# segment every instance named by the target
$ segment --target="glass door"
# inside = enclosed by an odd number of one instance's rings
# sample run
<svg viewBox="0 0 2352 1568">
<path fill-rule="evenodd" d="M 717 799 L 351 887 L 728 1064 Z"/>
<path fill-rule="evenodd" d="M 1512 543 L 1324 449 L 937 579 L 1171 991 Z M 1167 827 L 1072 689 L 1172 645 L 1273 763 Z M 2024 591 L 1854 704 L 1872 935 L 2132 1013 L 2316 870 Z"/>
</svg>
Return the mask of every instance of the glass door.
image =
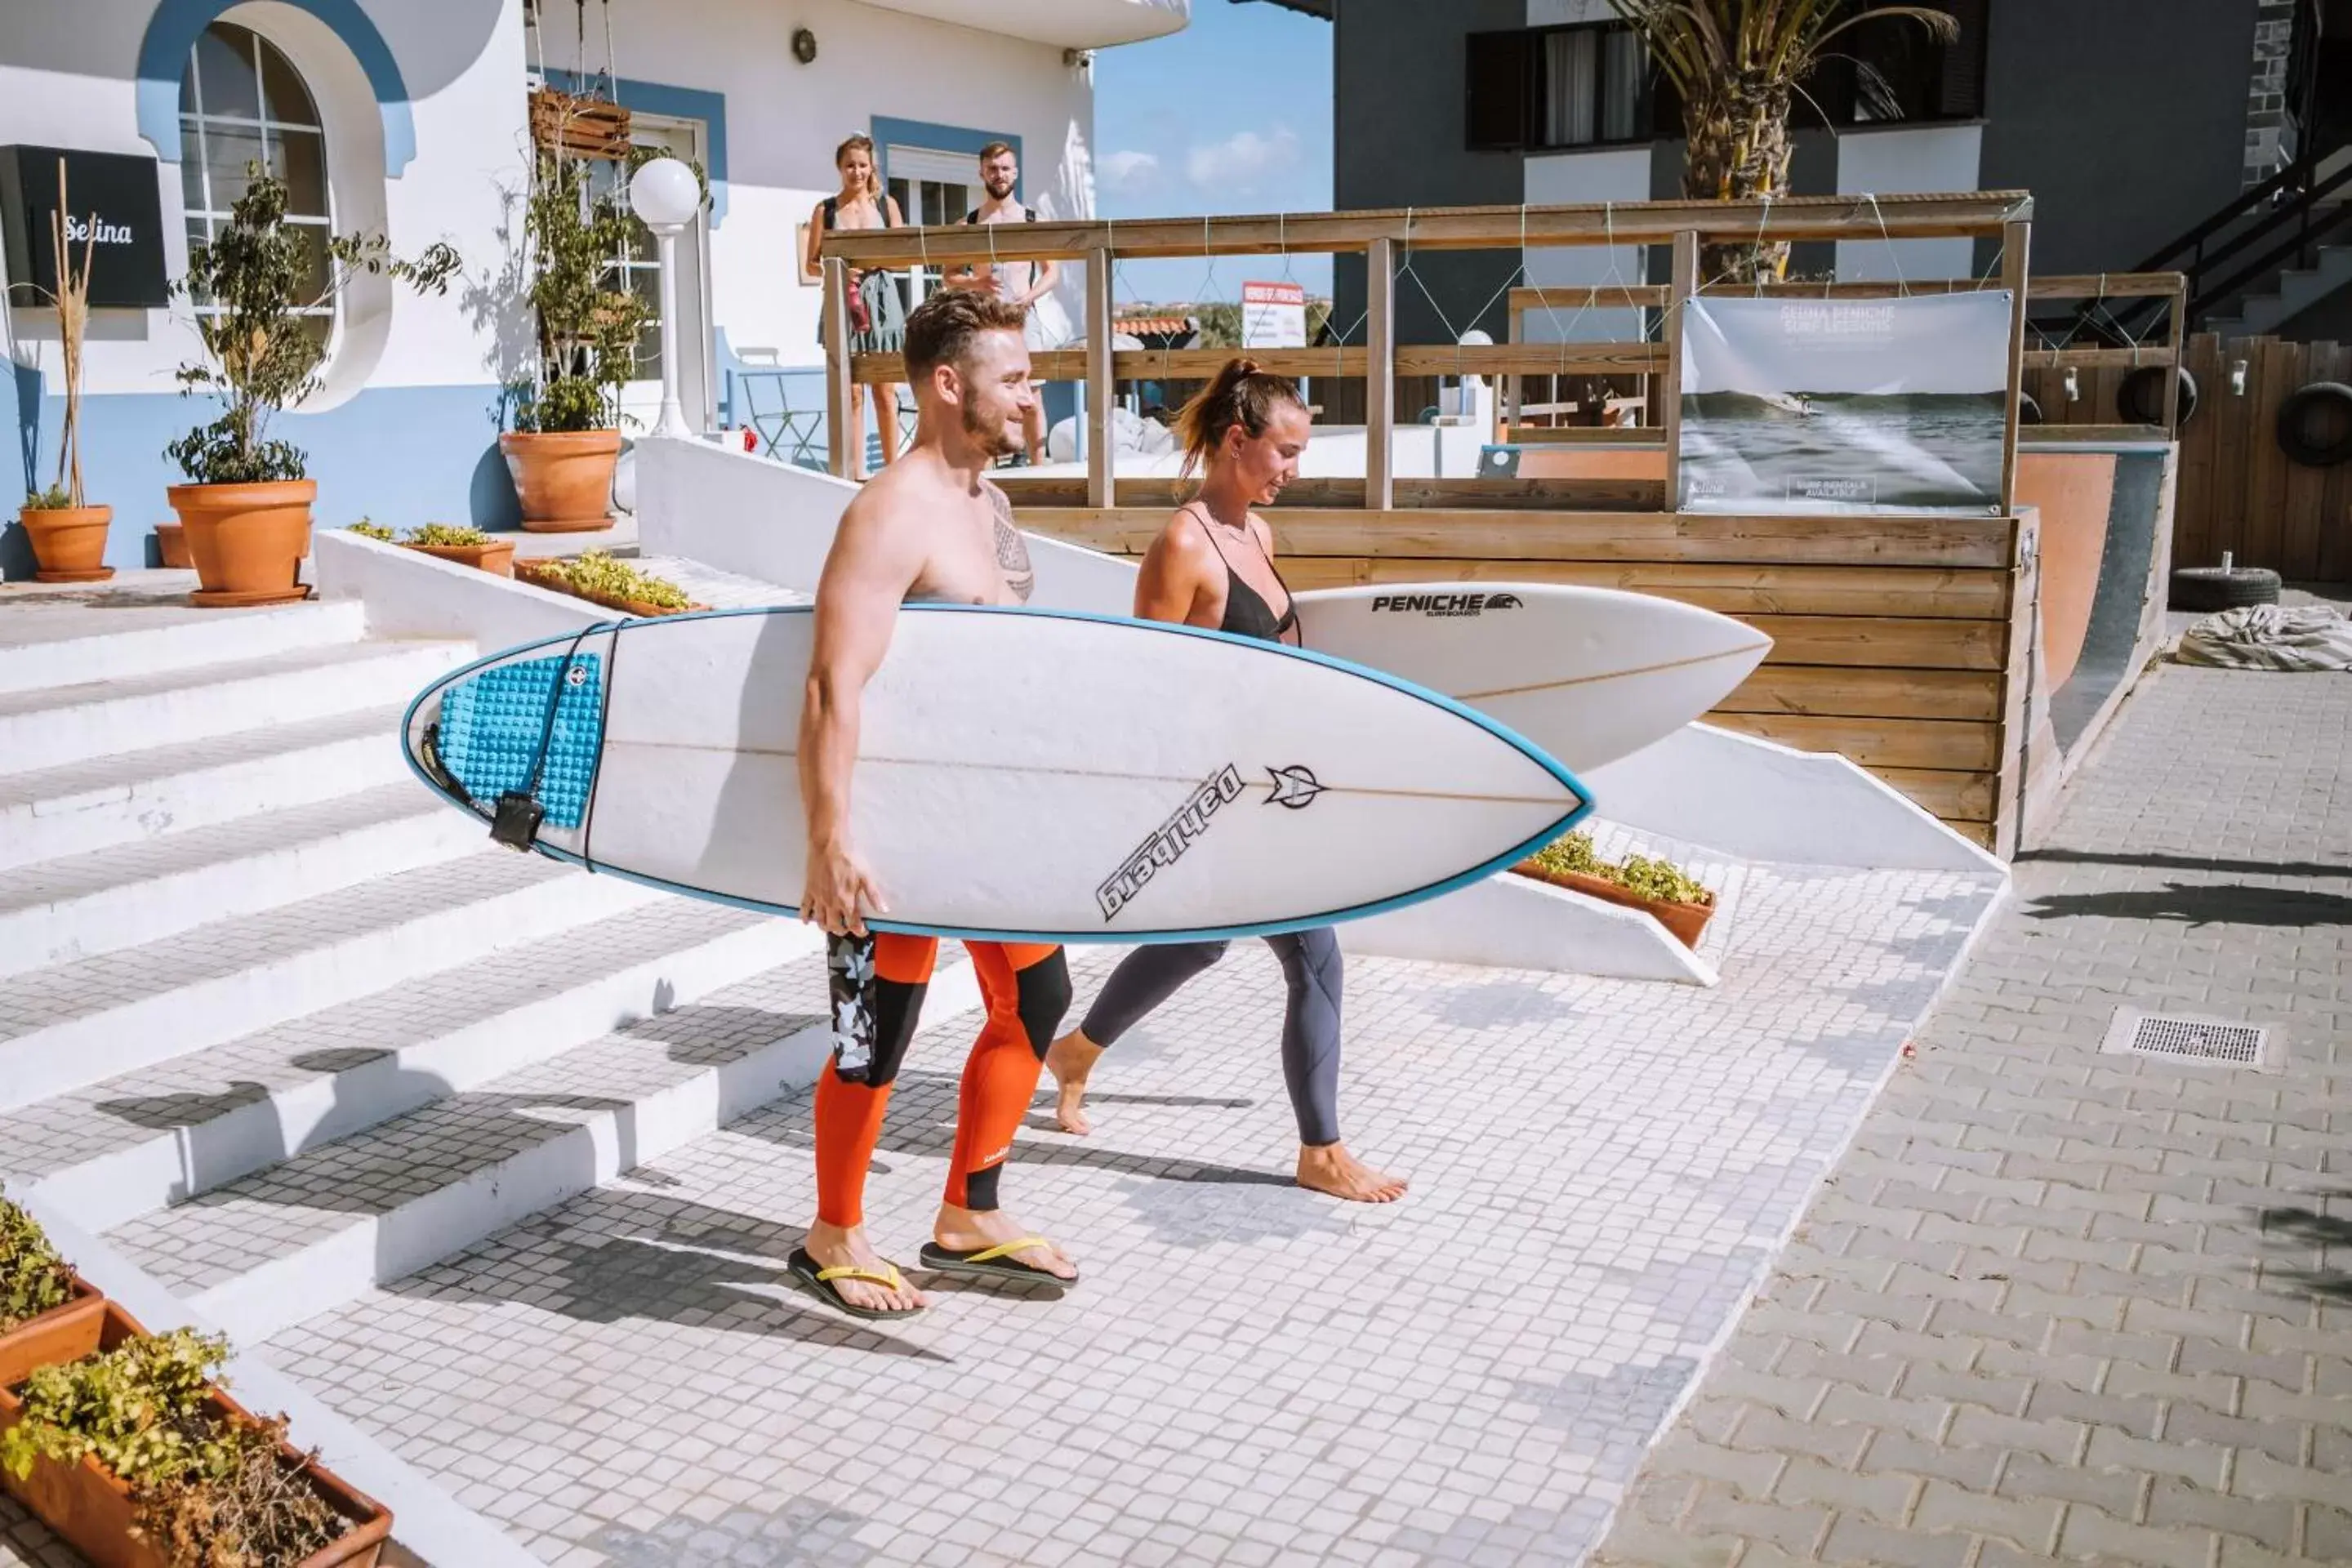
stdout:
<svg viewBox="0 0 2352 1568">
<path fill-rule="evenodd" d="M 635 353 L 633 377 L 621 390 L 623 432 L 633 437 L 652 429 L 658 417 L 662 396 L 661 315 L 664 306 L 658 241 L 651 230 L 631 216 L 628 247 L 613 259 L 614 282 L 640 296 L 647 310 Z M 688 424 L 700 431 L 713 427 L 714 400 L 709 363 L 711 331 L 708 301 L 708 209 L 677 241 L 678 309 L 677 344 L 680 358 L 679 394 Z M 703 159 L 703 121 L 631 113 L 631 142 L 698 163 Z M 596 164 L 598 193 L 612 192 L 626 173 L 619 164 Z M 614 192 L 625 205 L 625 192 Z"/>
</svg>

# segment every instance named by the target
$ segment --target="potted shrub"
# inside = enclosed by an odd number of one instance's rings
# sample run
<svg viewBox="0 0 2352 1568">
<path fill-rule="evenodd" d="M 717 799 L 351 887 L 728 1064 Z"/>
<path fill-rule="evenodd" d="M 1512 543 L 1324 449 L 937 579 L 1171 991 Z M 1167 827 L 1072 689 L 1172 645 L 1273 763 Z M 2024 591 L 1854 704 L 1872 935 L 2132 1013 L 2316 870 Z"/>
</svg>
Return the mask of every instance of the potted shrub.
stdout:
<svg viewBox="0 0 2352 1568">
<path fill-rule="evenodd" d="M 709 607 L 693 603 L 682 588 L 667 580 L 644 572 L 601 551 L 591 551 L 575 559 L 516 562 L 513 574 L 528 583 L 638 616 L 660 616 Z"/>
<path fill-rule="evenodd" d="M 196 247 L 176 291 L 205 310 L 195 321 L 209 363 L 184 365 L 177 374 L 184 395 L 207 391 L 226 405 L 222 416 L 165 448 L 190 480 L 167 491 L 202 584 L 192 599 L 200 605 L 225 606 L 275 603 L 306 596 L 296 577 L 308 548 L 315 482 L 307 477 L 304 454 L 291 443 L 267 437 L 269 417 L 315 390 L 324 346 L 313 333 L 316 308 L 329 302 L 360 271 L 391 276 L 422 290 L 442 293 L 459 263 L 456 251 L 437 242 L 414 261 L 394 258 L 382 236 L 330 236 L 322 283 L 312 277 L 317 264 L 300 229 L 285 224 L 287 189 L 255 164 L 248 164 L 249 185 L 232 207 L 231 220 L 209 243 Z"/>
<path fill-rule="evenodd" d="M 473 527 L 430 522 L 412 530 L 400 542 L 404 547 L 499 576 L 512 577 L 515 544 L 511 539 L 497 540 Z"/>
<path fill-rule="evenodd" d="M 34 1371 L 18 1389 L 0 1389 L 0 1480 L 72 1546 L 97 1563 L 148 1568 L 373 1568 L 390 1531 L 391 1514 L 286 1441 L 286 1419 L 259 1420 L 227 1396 L 215 1379 L 228 1351 L 225 1341 L 186 1331 L 150 1336 L 121 1309 L 109 1302 L 97 1354 Z"/>
<path fill-rule="evenodd" d="M 1714 893 L 1672 864 L 1634 854 L 1618 863 L 1601 858 L 1589 834 L 1579 830 L 1563 837 L 1512 868 L 1515 873 L 1651 915 L 1687 948 L 1694 948 L 1717 906 Z"/>
<path fill-rule="evenodd" d="M 85 1356 L 97 1349 L 102 1309 L 102 1294 L 79 1277 L 58 1255 L 39 1226 L 19 1206 L 0 1196 L 0 1388 L 20 1381 L 39 1366 Z"/>
<path fill-rule="evenodd" d="M 88 317 L 87 296 L 99 223 L 92 216 L 78 269 L 66 234 L 65 215 L 69 212 L 65 160 L 59 158 L 58 207 L 50 215 L 55 289 L 47 292 L 58 322 L 63 405 L 57 481 L 46 489 L 29 492 L 19 515 L 35 555 L 37 581 L 54 583 L 100 582 L 113 575 L 104 560 L 111 507 L 88 505 L 84 497 L 79 443 L 83 343 Z"/>
<path fill-rule="evenodd" d="M 614 283 L 615 258 L 627 253 L 635 235 L 623 182 L 601 198 L 592 194 L 589 164 L 580 158 L 540 151 L 523 216 L 529 294 L 538 322 L 537 363 L 532 381 L 514 390 L 514 429 L 500 434 L 499 445 L 518 495 L 524 530 L 547 532 L 598 531 L 611 527 L 610 499 L 620 447 L 618 393 L 632 376 L 637 342 L 648 314 L 645 300 Z"/>
</svg>

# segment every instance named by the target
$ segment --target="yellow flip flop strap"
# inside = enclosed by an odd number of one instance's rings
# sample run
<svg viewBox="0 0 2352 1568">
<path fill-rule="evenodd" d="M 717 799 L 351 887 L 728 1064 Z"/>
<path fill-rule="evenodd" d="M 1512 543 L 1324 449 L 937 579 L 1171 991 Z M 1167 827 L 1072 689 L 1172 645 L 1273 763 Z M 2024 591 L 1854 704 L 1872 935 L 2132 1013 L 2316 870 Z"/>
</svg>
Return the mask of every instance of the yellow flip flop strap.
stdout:
<svg viewBox="0 0 2352 1568">
<path fill-rule="evenodd" d="M 829 1282 L 837 1279 L 846 1279 L 873 1283 L 893 1290 L 903 1289 L 903 1279 L 894 1266 L 886 1274 L 852 1266 L 844 1266 L 820 1269 L 815 1276 L 820 1282 Z"/>
<path fill-rule="evenodd" d="M 1026 1249 L 1051 1247 L 1045 1238 L 1034 1236 L 1023 1237 L 981 1250 L 967 1257 L 962 1261 L 975 1264 L 995 1260 Z"/>
</svg>

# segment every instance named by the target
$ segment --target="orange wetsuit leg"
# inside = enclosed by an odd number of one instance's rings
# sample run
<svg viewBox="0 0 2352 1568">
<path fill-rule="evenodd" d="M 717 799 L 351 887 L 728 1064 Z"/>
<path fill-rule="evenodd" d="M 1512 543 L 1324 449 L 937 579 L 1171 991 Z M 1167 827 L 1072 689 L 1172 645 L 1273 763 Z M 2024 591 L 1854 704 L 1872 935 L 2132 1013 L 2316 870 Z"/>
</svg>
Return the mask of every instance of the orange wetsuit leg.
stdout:
<svg viewBox="0 0 2352 1568">
<path fill-rule="evenodd" d="M 828 939 L 829 988 L 834 1044 L 831 1064 L 818 1078 L 813 1114 L 819 1220 L 849 1227 L 863 1224 L 862 1195 L 893 1083 L 915 1027 L 937 953 L 937 939 L 883 932 L 862 938 L 838 936 Z"/>
<path fill-rule="evenodd" d="M 1034 1095 L 1045 1055 L 1067 1009 L 1072 995 L 1066 960 L 1059 946 L 970 942 L 966 943 L 987 1005 L 987 1019 L 967 1061 L 961 1086 L 957 1129 L 945 1200 L 950 1205 L 976 1210 L 997 1209 L 1000 1170 Z"/>
</svg>

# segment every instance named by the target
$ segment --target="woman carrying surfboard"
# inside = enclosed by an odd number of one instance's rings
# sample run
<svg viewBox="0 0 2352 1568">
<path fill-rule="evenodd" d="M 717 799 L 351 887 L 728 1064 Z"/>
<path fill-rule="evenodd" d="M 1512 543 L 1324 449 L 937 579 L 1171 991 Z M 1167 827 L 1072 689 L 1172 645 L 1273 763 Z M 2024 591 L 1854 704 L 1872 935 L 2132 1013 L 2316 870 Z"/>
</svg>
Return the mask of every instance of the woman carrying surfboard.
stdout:
<svg viewBox="0 0 2352 1568">
<path fill-rule="evenodd" d="M 1246 358 L 1233 360 L 1179 415 L 1179 432 L 1186 446 L 1182 477 L 1203 468 L 1201 489 L 1171 520 L 1146 553 L 1135 589 L 1134 615 L 1297 646 L 1300 639 L 1293 599 L 1272 561 L 1270 529 L 1252 506 L 1267 503 L 1294 478 L 1311 432 L 1309 415 L 1291 381 L 1262 372 Z M 1282 964 L 1289 991 L 1281 1040 L 1284 1071 L 1301 1139 L 1296 1175 L 1300 1185 L 1354 1201 L 1390 1202 L 1403 1194 L 1407 1183 L 1363 1164 L 1341 1142 L 1337 1108 L 1343 962 L 1333 930 L 1323 928 L 1265 939 Z M 1055 1042 L 1045 1060 L 1058 1085 L 1056 1120 L 1064 1131 L 1083 1135 L 1090 1130 L 1082 1107 L 1087 1076 L 1100 1054 L 1188 982 L 1218 963 L 1228 946 L 1223 941 L 1139 947 L 1116 968 L 1078 1029 Z"/>
</svg>

